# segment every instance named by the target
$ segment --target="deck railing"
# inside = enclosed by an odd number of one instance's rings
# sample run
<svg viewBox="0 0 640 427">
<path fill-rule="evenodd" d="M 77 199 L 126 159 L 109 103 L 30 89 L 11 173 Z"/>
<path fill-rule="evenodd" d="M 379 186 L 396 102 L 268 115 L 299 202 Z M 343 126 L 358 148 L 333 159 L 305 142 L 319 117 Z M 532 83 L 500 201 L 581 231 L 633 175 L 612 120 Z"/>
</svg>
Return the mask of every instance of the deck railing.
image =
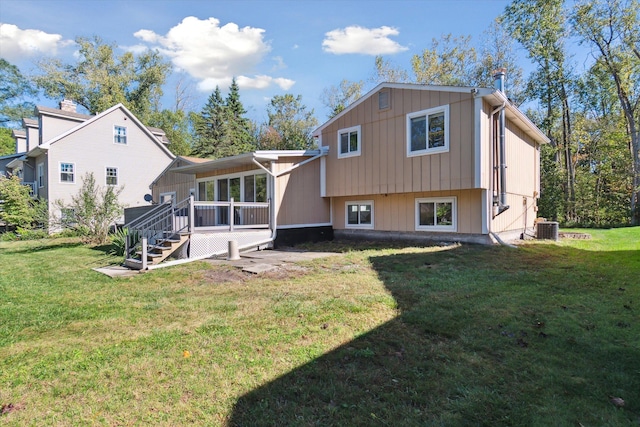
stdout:
<svg viewBox="0 0 640 427">
<path fill-rule="evenodd" d="M 232 198 L 230 201 L 220 202 L 194 201 L 193 195 L 175 204 L 170 200 L 147 212 L 124 226 L 127 230 L 126 249 L 126 258 L 130 258 L 139 249 L 144 238 L 149 244 L 154 244 L 158 239 L 185 232 L 192 232 L 199 229 L 205 231 L 233 231 L 237 229 L 265 229 L 270 228 L 271 207 L 271 199 L 267 202 L 235 202 Z"/>
<path fill-rule="evenodd" d="M 223 229 L 231 231 L 235 229 L 250 228 L 269 228 L 270 210 L 270 202 L 236 202 L 232 199 L 227 202 L 208 202 L 200 201 L 194 202 L 194 219 L 196 229 Z M 229 214 L 233 211 L 233 215 Z"/>
</svg>

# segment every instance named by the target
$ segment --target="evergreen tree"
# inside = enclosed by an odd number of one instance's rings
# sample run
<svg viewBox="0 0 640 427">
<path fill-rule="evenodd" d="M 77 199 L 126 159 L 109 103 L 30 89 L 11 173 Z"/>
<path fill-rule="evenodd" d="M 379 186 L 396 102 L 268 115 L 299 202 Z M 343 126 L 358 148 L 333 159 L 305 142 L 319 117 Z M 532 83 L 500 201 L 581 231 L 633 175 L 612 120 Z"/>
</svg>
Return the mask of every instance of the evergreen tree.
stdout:
<svg viewBox="0 0 640 427">
<path fill-rule="evenodd" d="M 218 86 L 211 95 L 201 113 L 193 117 L 195 133 L 195 140 L 192 153 L 202 157 L 218 158 L 236 155 L 254 150 L 252 127 L 251 121 L 245 117 L 246 111 L 240 100 L 238 85 L 234 78 L 227 97 L 224 101 Z"/>
</svg>

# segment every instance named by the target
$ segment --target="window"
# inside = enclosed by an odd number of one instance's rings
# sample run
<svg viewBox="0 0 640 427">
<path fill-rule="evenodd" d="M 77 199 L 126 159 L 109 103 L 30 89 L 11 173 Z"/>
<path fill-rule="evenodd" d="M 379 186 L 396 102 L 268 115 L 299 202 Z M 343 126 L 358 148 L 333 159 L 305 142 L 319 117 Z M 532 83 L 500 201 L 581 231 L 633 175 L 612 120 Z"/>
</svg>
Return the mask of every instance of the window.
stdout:
<svg viewBox="0 0 640 427">
<path fill-rule="evenodd" d="M 70 208 L 62 208 L 60 212 L 60 218 L 63 228 L 67 228 L 76 226 L 77 225 L 76 216 L 75 210 Z"/>
<path fill-rule="evenodd" d="M 60 183 L 75 183 L 75 167 L 73 163 L 60 163 Z"/>
<path fill-rule="evenodd" d="M 106 185 L 110 185 L 114 186 L 118 185 L 118 169 L 114 167 L 107 167 L 106 170 Z"/>
<path fill-rule="evenodd" d="M 456 197 L 450 197 L 448 198 L 432 198 L 416 199 L 416 230 L 443 231 L 456 231 Z"/>
<path fill-rule="evenodd" d="M 37 177 L 38 185 L 40 188 L 44 187 L 44 163 L 39 163 L 37 166 Z"/>
<path fill-rule="evenodd" d="M 449 151 L 449 138 L 448 133 L 449 111 L 449 105 L 444 106 L 412 113 L 407 115 L 407 156 L 413 156 L 445 152 Z"/>
<path fill-rule="evenodd" d="M 338 158 L 342 158 L 354 156 L 359 156 L 361 152 L 361 126 L 356 126 L 351 128 L 343 129 L 338 131 L 338 141 L 339 147 L 338 154 Z"/>
<path fill-rule="evenodd" d="M 346 211 L 345 226 L 348 228 L 373 228 L 373 201 L 363 201 L 361 202 L 346 202 Z"/>
<path fill-rule="evenodd" d="M 114 143 L 119 144 L 127 144 L 126 127 L 118 126 L 117 126 L 118 125 L 114 126 Z"/>
<path fill-rule="evenodd" d="M 267 174 L 262 174 L 246 173 L 239 176 L 229 176 L 213 178 L 209 178 L 198 182 L 197 200 L 202 201 L 229 201 L 232 196 L 235 202 L 267 202 Z"/>
</svg>

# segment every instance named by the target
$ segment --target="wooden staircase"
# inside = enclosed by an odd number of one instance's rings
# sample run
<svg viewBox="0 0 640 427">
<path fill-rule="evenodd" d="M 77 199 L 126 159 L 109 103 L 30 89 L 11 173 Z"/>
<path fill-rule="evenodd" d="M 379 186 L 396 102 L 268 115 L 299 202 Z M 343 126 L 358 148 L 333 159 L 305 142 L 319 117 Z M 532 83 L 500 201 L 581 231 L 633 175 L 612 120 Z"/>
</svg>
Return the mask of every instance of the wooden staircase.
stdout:
<svg viewBox="0 0 640 427">
<path fill-rule="evenodd" d="M 134 269 L 146 269 L 146 266 L 152 265 L 156 265 L 160 263 L 180 249 L 189 239 L 189 233 L 168 233 L 167 237 L 159 238 L 153 243 L 147 243 L 146 250 L 140 249 L 134 252 L 134 256 L 130 257 L 125 260 L 125 266 Z M 143 257 L 146 257 L 146 263 L 143 262 Z"/>
</svg>

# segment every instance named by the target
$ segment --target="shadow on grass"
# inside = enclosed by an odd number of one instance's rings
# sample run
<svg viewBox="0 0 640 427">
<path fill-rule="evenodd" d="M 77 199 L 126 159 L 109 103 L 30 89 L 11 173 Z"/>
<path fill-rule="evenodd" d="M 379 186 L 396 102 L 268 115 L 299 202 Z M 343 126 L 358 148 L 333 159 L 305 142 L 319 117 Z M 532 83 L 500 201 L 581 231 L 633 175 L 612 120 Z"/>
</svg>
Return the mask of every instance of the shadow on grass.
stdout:
<svg viewBox="0 0 640 427">
<path fill-rule="evenodd" d="M 54 242 L 47 240 L 41 241 L 37 241 L 20 241 L 20 243 L 28 243 L 30 246 L 18 249 L 14 249 L 10 247 L 0 248 L 0 253 L 15 254 L 30 253 L 34 253 L 47 251 L 56 250 L 67 248 L 73 248 L 77 247 L 84 246 L 84 243 L 80 242 Z"/>
<path fill-rule="evenodd" d="M 588 268 L 602 265 L 602 254 L 548 245 L 536 245 L 531 250 L 458 246 L 446 251 L 371 257 L 371 264 L 398 304 L 399 316 L 344 345 L 239 398 L 229 421 L 231 426 L 317 426 L 512 425 L 623 425 L 640 422 L 640 379 L 637 362 L 640 358 L 638 306 L 625 302 L 640 297 L 633 278 L 640 277 L 639 251 L 612 253 L 621 266 L 598 270 L 600 276 L 594 277 Z M 624 410 L 609 403 L 609 395 L 624 397 L 628 403 Z M 632 268 L 627 273 L 617 274 L 620 268 Z"/>
</svg>

